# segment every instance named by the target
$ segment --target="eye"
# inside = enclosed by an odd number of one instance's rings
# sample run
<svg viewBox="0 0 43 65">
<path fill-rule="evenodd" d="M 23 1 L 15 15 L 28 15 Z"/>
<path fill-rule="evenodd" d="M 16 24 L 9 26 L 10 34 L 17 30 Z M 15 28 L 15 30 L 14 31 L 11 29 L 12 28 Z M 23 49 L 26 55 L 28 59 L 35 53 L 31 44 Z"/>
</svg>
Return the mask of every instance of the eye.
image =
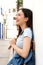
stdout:
<svg viewBox="0 0 43 65">
<path fill-rule="evenodd" d="M 17 15 L 16 13 L 16 16 L 20 16 L 19 12 Z"/>
<path fill-rule="evenodd" d="M 20 16 L 20 14 L 17 15 Z"/>
</svg>

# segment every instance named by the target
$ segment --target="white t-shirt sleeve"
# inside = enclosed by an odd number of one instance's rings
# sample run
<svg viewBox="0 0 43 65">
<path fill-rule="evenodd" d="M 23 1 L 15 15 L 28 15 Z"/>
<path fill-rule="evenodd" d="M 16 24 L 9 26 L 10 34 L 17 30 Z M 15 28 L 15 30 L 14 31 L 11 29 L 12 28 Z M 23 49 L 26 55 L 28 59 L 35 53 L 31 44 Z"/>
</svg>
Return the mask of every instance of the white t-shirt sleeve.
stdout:
<svg viewBox="0 0 43 65">
<path fill-rule="evenodd" d="M 29 37 L 32 39 L 32 32 L 30 28 L 26 28 L 24 31 L 24 37 L 28 36 Z"/>
</svg>

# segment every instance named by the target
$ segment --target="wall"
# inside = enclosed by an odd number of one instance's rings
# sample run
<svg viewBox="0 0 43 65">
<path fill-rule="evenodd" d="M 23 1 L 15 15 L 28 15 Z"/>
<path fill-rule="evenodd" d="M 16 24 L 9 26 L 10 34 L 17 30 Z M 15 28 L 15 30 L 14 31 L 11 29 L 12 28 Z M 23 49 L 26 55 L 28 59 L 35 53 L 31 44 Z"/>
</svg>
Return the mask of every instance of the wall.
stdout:
<svg viewBox="0 0 43 65">
<path fill-rule="evenodd" d="M 36 45 L 35 43 L 36 47 L 35 45 L 36 51 L 36 65 L 43 65 L 43 49 L 42 51 L 43 47 L 43 4 L 42 0 L 23 0 L 23 7 L 31 9 L 33 12 L 33 21 L 34 31 L 35 39 Z"/>
<path fill-rule="evenodd" d="M 7 65 L 9 59 L 10 51 L 9 52 L 8 47 L 9 41 L 7 40 L 0 40 L 0 65 Z"/>
</svg>

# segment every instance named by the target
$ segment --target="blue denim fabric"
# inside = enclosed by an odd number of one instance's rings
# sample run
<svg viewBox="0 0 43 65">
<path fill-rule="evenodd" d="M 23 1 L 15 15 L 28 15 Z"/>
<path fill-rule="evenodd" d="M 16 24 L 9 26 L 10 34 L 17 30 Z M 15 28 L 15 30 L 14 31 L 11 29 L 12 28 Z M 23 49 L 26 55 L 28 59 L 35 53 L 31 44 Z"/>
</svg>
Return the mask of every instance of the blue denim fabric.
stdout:
<svg viewBox="0 0 43 65">
<path fill-rule="evenodd" d="M 13 57 L 9 63 L 6 65 L 12 65 L 10 64 L 15 65 L 21 65 L 25 62 L 23 62 L 24 59 L 17 54 L 16 53 L 16 57 Z"/>
<path fill-rule="evenodd" d="M 32 56 L 30 56 L 30 53 L 26 59 L 23 58 L 17 54 L 16 53 L 15 57 L 13 57 L 9 63 L 6 65 L 12 65 L 10 64 L 15 65 L 24 65 L 22 64 L 31 65 L 35 65 L 35 57 L 33 55 L 32 50 L 31 53 Z"/>
<path fill-rule="evenodd" d="M 30 60 L 30 61 L 27 62 L 26 65 L 35 65 L 35 54 L 34 56 L 35 52 L 34 50 L 33 53 L 33 54 Z"/>
</svg>

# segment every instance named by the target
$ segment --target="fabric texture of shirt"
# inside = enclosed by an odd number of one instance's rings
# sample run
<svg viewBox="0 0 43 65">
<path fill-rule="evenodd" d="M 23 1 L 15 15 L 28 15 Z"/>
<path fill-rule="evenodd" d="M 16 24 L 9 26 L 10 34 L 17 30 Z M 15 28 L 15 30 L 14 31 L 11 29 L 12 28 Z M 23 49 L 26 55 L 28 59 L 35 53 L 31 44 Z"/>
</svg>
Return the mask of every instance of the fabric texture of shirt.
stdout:
<svg viewBox="0 0 43 65">
<path fill-rule="evenodd" d="M 18 39 L 17 40 L 16 44 L 19 48 L 23 48 L 23 40 L 25 36 L 26 38 L 26 36 L 31 38 L 32 40 L 32 32 L 30 28 L 26 28 L 25 30 L 24 28 L 23 34 L 19 35 Z M 26 44 L 27 44 L 27 43 L 26 42 Z"/>
</svg>

